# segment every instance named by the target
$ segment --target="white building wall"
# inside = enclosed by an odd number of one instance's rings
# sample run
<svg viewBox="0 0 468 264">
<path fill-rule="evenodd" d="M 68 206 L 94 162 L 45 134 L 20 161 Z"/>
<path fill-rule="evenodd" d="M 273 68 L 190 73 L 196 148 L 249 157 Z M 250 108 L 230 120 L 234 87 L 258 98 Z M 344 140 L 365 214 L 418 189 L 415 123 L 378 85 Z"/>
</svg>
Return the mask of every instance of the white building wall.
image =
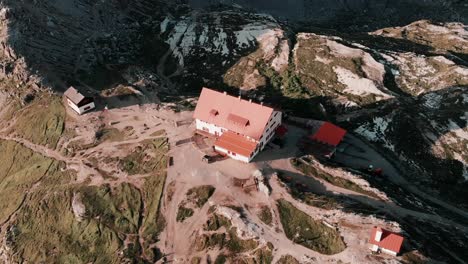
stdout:
<svg viewBox="0 0 468 264">
<path fill-rule="evenodd" d="M 393 256 L 397 256 L 397 253 L 393 251 L 387 249 L 381 248 L 380 248 L 382 252 Z"/>
<path fill-rule="evenodd" d="M 235 160 L 237 160 L 243 162 L 248 163 L 252 160 L 248 157 L 237 154 L 235 156 L 229 153 L 229 151 L 223 148 L 221 148 L 217 146 L 215 146 L 215 150 L 221 153 L 223 153 L 230 157 L 231 158 Z"/>
<path fill-rule="evenodd" d="M 373 245 L 373 243 L 370 248 L 372 251 L 377 252 L 379 248 L 377 245 Z"/>
<path fill-rule="evenodd" d="M 76 112 L 81 115 L 82 114 L 91 110 L 95 108 L 95 106 L 94 102 L 92 102 L 88 104 L 81 107 L 79 107 L 70 100 L 67 97 L 67 102 L 70 107 Z"/>
<path fill-rule="evenodd" d="M 275 134 L 277 127 L 281 125 L 282 119 L 282 113 L 278 111 L 274 111 L 271 116 L 269 122 L 268 122 L 264 132 L 263 133 L 261 140 L 259 142 L 262 147 L 259 151 L 263 150 L 267 144 L 271 141 Z"/>
<path fill-rule="evenodd" d="M 94 102 L 92 102 L 79 108 L 80 110 L 80 114 L 82 114 L 91 110 L 95 108 L 95 106 Z"/>
<path fill-rule="evenodd" d="M 213 124 L 208 123 L 198 119 L 196 119 L 196 129 L 208 132 L 209 133 L 214 135 L 221 136 L 225 129 L 224 129 Z"/>
<path fill-rule="evenodd" d="M 372 244 L 370 248 L 373 252 L 376 252 L 380 250 L 383 253 L 388 254 L 393 256 L 397 256 L 397 252 L 392 251 Z"/>
</svg>

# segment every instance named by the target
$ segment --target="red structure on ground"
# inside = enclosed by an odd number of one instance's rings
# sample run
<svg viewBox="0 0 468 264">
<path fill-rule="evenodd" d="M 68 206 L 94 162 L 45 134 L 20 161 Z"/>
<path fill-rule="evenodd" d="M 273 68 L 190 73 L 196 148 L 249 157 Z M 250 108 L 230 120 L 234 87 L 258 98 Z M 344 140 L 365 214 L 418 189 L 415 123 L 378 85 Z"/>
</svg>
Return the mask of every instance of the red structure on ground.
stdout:
<svg viewBox="0 0 468 264">
<path fill-rule="evenodd" d="M 310 139 L 317 141 L 321 143 L 330 145 L 335 147 L 339 145 L 339 144 L 343 139 L 347 132 L 347 131 L 333 124 L 328 122 L 324 122 L 323 124 L 315 134 L 310 137 Z"/>
<path fill-rule="evenodd" d="M 373 227 L 369 241 L 371 245 L 371 250 L 376 252 L 381 251 L 388 254 L 396 256 L 400 252 L 404 239 L 401 235 L 384 229 L 379 227 Z"/>
</svg>

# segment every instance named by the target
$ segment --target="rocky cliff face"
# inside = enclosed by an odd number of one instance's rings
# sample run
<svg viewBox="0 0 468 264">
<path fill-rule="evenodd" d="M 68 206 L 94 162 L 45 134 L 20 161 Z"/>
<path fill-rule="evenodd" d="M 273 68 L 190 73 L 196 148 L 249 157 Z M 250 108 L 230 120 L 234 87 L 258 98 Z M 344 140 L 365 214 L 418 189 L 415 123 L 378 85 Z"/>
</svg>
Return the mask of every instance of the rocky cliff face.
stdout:
<svg viewBox="0 0 468 264">
<path fill-rule="evenodd" d="M 306 21 L 321 24 L 325 26 L 336 25 L 344 26 L 377 27 L 382 27 L 386 25 L 390 25 L 407 24 L 413 21 L 421 19 L 432 19 L 446 21 L 466 21 L 467 18 L 462 15 L 467 12 L 468 5 L 462 1 L 433 0 L 421 1 L 412 0 L 410 1 L 400 0 L 396 1 L 380 0 L 376 1 L 368 0 L 334 0 L 330 1 L 310 0 L 290 0 L 286 1 L 278 0 L 258 0 L 254 1 L 244 0 L 231 0 L 227 1 L 223 0 L 214 1 L 210 0 L 189 0 L 188 2 L 197 7 L 203 7 L 217 3 L 221 3 L 231 5 L 238 5 L 261 12 L 267 12 L 294 21 Z"/>
<path fill-rule="evenodd" d="M 143 42 L 143 33 L 151 27 L 151 21 L 158 18 L 163 11 L 165 6 L 158 1 L 103 1 L 81 0 L 51 1 L 35 1 L 24 0 L 20 1 L 3 1 L 1 14 L 3 27 L 2 44 L 5 60 L 14 60 L 23 57 L 28 65 L 48 79 L 54 79 L 54 81 L 72 79 L 78 75 L 84 75 L 96 70 L 98 65 L 104 68 L 118 67 L 120 65 L 128 65 L 138 61 Z"/>
</svg>

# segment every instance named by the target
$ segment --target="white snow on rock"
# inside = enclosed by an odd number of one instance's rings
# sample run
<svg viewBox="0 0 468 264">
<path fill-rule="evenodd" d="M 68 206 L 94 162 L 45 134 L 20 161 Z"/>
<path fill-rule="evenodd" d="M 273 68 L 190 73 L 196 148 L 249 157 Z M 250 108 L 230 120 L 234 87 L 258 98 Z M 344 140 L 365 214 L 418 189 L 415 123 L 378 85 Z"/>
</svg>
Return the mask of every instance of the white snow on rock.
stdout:
<svg viewBox="0 0 468 264">
<path fill-rule="evenodd" d="M 253 25 L 248 25 L 241 30 L 235 32 L 236 42 L 236 44 L 240 47 L 248 47 L 255 43 L 259 37 L 260 36 L 268 33 L 269 29 L 265 28 L 265 26 L 261 24 L 251 24 Z"/>
<path fill-rule="evenodd" d="M 380 142 L 387 148 L 393 151 L 395 148 L 391 142 L 386 139 L 386 134 L 389 124 L 392 120 L 392 116 L 387 116 L 383 117 L 374 117 L 372 123 L 367 123 L 362 125 L 356 129 L 354 131 L 358 134 L 373 142 Z"/>
<path fill-rule="evenodd" d="M 461 139 L 468 140 L 468 128 L 461 128 L 457 123 L 450 119 L 448 121 L 448 127 L 450 131 L 450 132 L 454 133 L 457 137 Z"/>
<path fill-rule="evenodd" d="M 344 91 L 346 93 L 362 96 L 370 95 L 374 95 L 380 99 L 386 99 L 393 97 L 385 93 L 378 89 L 375 82 L 369 79 L 360 77 L 356 74 L 347 69 L 340 67 L 335 67 L 333 68 L 337 76 L 339 81 L 347 87 Z"/>
<path fill-rule="evenodd" d="M 160 27 L 160 29 L 161 33 L 165 33 L 169 24 L 171 20 L 167 17 L 161 22 Z"/>
<path fill-rule="evenodd" d="M 442 99 L 442 96 L 436 93 L 431 93 L 427 94 L 422 97 L 424 101 L 423 105 L 428 108 L 435 109 L 436 109 L 440 108 Z"/>
<path fill-rule="evenodd" d="M 236 227 L 237 231 L 237 236 L 244 240 L 257 238 L 261 236 L 262 231 L 260 226 L 253 222 L 251 222 L 244 218 L 242 218 L 240 213 L 228 207 L 218 206 L 216 209 L 215 213 L 225 217 L 231 221 L 233 227 Z"/>
<path fill-rule="evenodd" d="M 275 20 L 269 16 L 255 15 L 249 14 L 243 21 L 239 21 L 239 25 L 235 25 L 223 23 L 224 19 L 237 14 L 226 12 L 218 12 L 220 13 L 200 14 L 189 17 L 185 17 L 176 22 L 174 27 L 170 32 L 166 41 L 169 45 L 174 57 L 178 59 L 180 65 L 184 65 L 186 56 L 196 56 L 195 52 L 205 52 L 213 54 L 218 54 L 227 58 L 240 50 L 254 47 L 261 39 L 262 35 L 265 39 L 270 34 L 275 34 L 274 29 L 280 28 Z M 167 31 L 168 20 L 164 20 L 161 24 L 161 32 Z M 267 48 L 273 45 L 268 46 L 268 41 L 264 41 Z"/>
</svg>

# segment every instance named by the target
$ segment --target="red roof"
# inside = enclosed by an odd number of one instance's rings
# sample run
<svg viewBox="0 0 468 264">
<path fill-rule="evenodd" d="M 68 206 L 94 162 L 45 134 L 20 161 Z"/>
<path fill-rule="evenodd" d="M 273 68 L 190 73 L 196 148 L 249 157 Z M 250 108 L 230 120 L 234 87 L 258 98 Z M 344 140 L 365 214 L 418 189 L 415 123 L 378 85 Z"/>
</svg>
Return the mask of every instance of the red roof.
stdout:
<svg viewBox="0 0 468 264">
<path fill-rule="evenodd" d="M 371 233 L 371 236 L 369 242 L 371 244 L 379 246 L 379 247 L 399 253 L 403 243 L 404 238 L 400 235 L 396 233 L 383 229 L 379 227 L 374 227 Z M 376 241 L 375 238 L 377 231 L 381 231 L 382 235 L 380 241 Z"/>
<path fill-rule="evenodd" d="M 322 126 L 319 129 L 317 133 L 310 137 L 313 140 L 319 141 L 319 142 L 331 145 L 336 147 L 343 139 L 347 132 L 347 131 L 333 124 L 328 122 L 324 122 Z"/>
<path fill-rule="evenodd" d="M 209 123 L 252 138 L 258 140 L 260 139 L 273 112 L 272 108 L 245 100 L 206 88 L 203 88 L 196 108 L 194 114 L 194 118 Z"/>
<path fill-rule="evenodd" d="M 215 142 L 215 146 L 225 149 L 234 153 L 240 155 L 247 157 L 250 157 L 257 147 L 257 143 L 251 140 L 250 140 L 243 136 L 229 131 L 227 131 L 220 136 Z"/>
</svg>

